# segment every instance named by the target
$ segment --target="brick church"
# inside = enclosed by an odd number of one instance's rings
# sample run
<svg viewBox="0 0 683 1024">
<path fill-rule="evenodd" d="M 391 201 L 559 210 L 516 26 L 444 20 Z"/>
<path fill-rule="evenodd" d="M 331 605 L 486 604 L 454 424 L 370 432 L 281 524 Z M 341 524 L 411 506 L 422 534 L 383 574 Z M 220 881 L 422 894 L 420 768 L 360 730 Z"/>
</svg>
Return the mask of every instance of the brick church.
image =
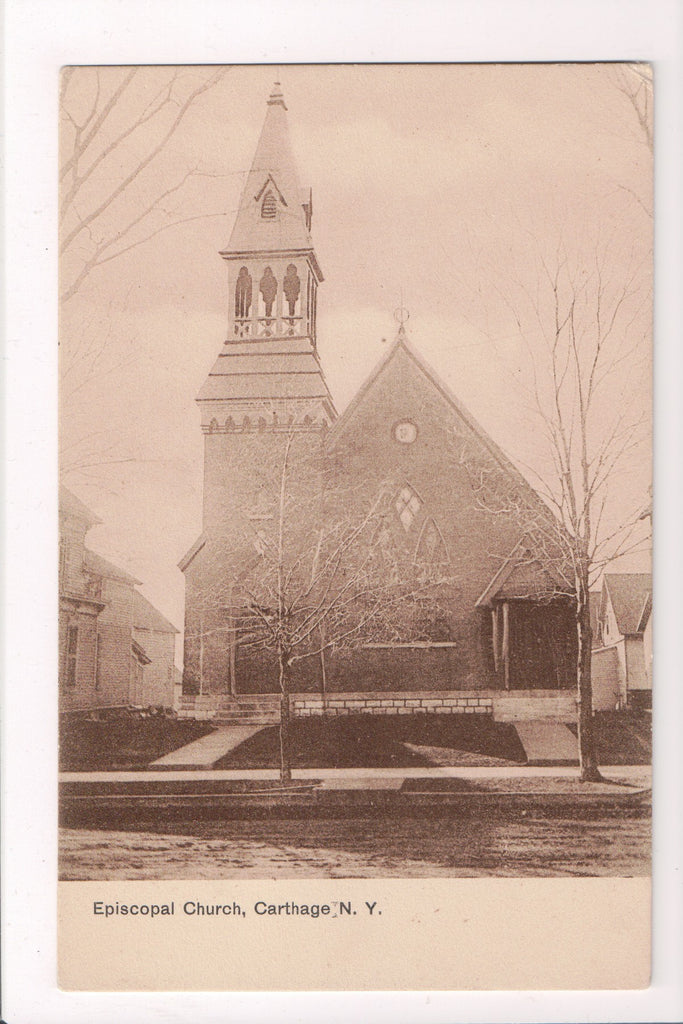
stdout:
<svg viewBox="0 0 683 1024">
<path fill-rule="evenodd" d="M 337 631 L 355 642 L 325 644 L 325 622 L 318 623 L 322 640 L 293 665 L 291 686 L 294 714 L 429 711 L 491 713 L 500 718 L 574 716 L 576 629 L 571 601 L 550 579 L 551 569 L 536 561 L 523 523 L 483 505 L 472 479 L 483 466 L 538 511 L 543 504 L 511 462 L 412 347 L 402 323 L 393 346 L 341 416 L 337 414 L 317 350 L 317 300 L 324 277 L 312 243 L 312 195 L 300 186 L 289 140 L 285 100 L 277 84 L 268 100 L 265 120 L 228 245 L 220 254 L 227 264 L 229 315 L 227 337 L 198 395 L 204 444 L 203 532 L 179 564 L 186 582 L 183 713 L 219 718 L 235 708 L 262 705 L 279 692 L 276 656 L 266 643 L 252 643 L 244 608 L 247 601 L 258 615 L 263 607 L 250 582 L 264 560 L 277 503 L 285 488 L 285 464 L 299 552 L 332 513 L 324 494 L 334 491 L 337 510 L 381 509 L 381 529 L 374 529 L 372 544 L 395 553 L 394 563 L 436 581 L 427 606 L 432 618 L 412 628 Z"/>
</svg>

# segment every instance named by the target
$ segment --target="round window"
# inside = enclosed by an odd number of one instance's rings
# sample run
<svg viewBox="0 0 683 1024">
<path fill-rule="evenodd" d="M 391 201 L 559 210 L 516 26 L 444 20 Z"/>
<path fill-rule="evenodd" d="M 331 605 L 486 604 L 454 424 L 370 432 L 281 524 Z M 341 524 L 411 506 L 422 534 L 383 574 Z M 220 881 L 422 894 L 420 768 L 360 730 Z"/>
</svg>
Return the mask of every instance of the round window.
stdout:
<svg viewBox="0 0 683 1024">
<path fill-rule="evenodd" d="M 412 421 L 401 421 L 394 426 L 393 434 L 396 441 L 405 444 L 411 444 L 416 440 L 417 434 L 417 427 Z"/>
</svg>

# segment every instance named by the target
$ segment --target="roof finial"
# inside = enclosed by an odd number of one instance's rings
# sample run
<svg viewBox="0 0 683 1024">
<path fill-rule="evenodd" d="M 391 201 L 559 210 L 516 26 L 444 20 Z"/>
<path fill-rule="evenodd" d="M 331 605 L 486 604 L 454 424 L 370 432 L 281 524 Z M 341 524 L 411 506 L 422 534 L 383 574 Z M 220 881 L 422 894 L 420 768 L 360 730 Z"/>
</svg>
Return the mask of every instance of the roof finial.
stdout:
<svg viewBox="0 0 683 1024">
<path fill-rule="evenodd" d="M 405 338 L 406 334 L 405 325 L 410 318 L 410 314 L 409 310 L 403 306 L 401 295 L 401 304 L 398 308 L 394 310 L 394 318 L 399 325 L 398 334 L 399 338 Z"/>
<path fill-rule="evenodd" d="M 276 81 L 273 86 L 270 96 L 267 102 L 270 105 L 281 105 L 286 111 L 287 109 L 282 91 L 280 82 Z"/>
</svg>

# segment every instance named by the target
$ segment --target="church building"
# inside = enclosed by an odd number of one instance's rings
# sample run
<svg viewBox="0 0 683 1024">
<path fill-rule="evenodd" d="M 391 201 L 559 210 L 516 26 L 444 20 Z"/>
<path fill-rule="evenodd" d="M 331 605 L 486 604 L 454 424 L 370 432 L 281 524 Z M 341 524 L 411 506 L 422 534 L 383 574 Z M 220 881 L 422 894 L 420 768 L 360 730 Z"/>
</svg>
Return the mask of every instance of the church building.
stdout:
<svg viewBox="0 0 683 1024">
<path fill-rule="evenodd" d="M 322 642 L 291 668 L 293 714 L 406 713 L 430 712 L 491 714 L 500 719 L 554 717 L 575 718 L 576 626 L 572 602 L 548 564 L 538 561 L 523 518 L 504 515 L 484 501 L 477 481 L 492 476 L 540 519 L 552 515 L 521 474 L 414 349 L 401 322 L 394 344 L 341 416 L 326 385 L 317 345 L 317 294 L 324 280 L 311 237 L 313 207 L 311 191 L 301 188 L 289 141 L 285 100 L 277 83 L 267 102 L 266 117 L 227 247 L 220 253 L 226 264 L 229 311 L 227 337 L 197 397 L 204 441 L 203 532 L 179 564 L 187 583 L 182 714 L 234 721 L 249 714 L 275 712 L 279 690 L 276 655 L 267 645 L 252 643 L 243 612 L 248 574 L 257 571 L 267 545 L 273 512 L 289 469 L 298 538 L 321 536 L 334 491 L 336 515 L 381 508 L 381 525 L 372 536 L 384 565 L 409 565 L 418 579 L 435 581 L 426 616 L 414 629 L 338 632 L 356 642 Z M 254 615 L 263 607 L 251 592 Z"/>
</svg>

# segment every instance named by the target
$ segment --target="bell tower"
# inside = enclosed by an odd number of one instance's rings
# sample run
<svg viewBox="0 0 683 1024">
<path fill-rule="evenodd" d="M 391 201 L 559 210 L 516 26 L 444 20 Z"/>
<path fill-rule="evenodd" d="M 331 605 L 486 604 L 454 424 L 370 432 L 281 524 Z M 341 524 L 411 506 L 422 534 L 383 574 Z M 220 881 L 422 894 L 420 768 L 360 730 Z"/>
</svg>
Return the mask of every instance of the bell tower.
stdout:
<svg viewBox="0 0 683 1024">
<path fill-rule="evenodd" d="M 244 566 L 256 562 L 275 519 L 286 465 L 288 494 L 302 512 L 293 522 L 293 530 L 308 530 L 322 492 L 322 457 L 327 431 L 337 416 L 321 367 L 316 346 L 316 295 L 323 276 L 311 241 L 312 197 L 300 187 L 289 140 L 286 106 L 278 83 L 268 99 L 266 115 L 254 158 L 243 188 L 233 230 L 226 248 L 220 253 L 227 267 L 227 337 L 197 397 L 204 437 L 204 464 L 202 534 L 178 565 L 185 575 L 186 593 L 183 691 L 214 703 L 249 690 L 251 676 L 264 670 L 255 663 L 256 654 L 240 645 L 240 588 Z"/>
<path fill-rule="evenodd" d="M 302 428 L 313 425 L 324 429 L 337 417 L 318 358 L 316 340 L 317 288 L 324 278 L 311 241 L 312 191 L 301 189 L 290 145 L 285 101 L 278 82 L 268 98 L 266 116 L 252 164 L 243 189 L 234 227 L 227 247 L 220 254 L 227 264 L 228 327 L 226 341 L 198 396 L 204 433 Z"/>
</svg>

